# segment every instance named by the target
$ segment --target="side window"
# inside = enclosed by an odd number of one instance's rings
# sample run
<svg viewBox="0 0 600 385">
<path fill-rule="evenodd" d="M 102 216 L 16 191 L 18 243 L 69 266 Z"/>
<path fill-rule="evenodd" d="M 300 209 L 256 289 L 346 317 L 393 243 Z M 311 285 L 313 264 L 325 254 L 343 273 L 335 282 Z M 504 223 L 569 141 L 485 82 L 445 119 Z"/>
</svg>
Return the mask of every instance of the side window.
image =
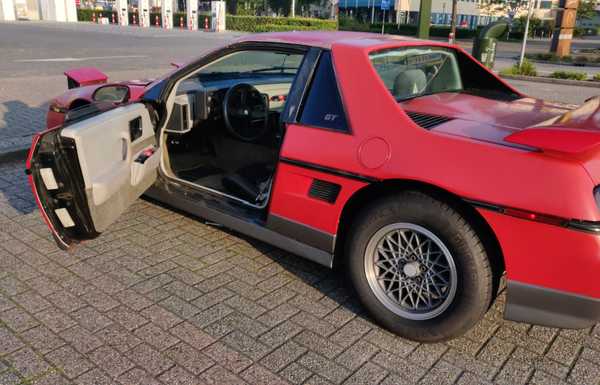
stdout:
<svg viewBox="0 0 600 385">
<path fill-rule="evenodd" d="M 301 124 L 332 129 L 340 131 L 349 131 L 339 91 L 337 85 L 332 63 L 330 52 L 324 52 L 321 56 L 307 96 L 305 100 L 299 120 Z"/>
</svg>

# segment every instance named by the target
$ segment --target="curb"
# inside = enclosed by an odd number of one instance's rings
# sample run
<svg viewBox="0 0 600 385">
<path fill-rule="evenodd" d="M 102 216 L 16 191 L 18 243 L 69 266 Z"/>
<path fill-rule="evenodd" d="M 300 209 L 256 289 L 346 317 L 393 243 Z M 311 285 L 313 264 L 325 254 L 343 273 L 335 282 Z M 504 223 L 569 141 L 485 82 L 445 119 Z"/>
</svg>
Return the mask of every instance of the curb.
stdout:
<svg viewBox="0 0 600 385">
<path fill-rule="evenodd" d="M 600 63 L 596 62 L 597 63 L 591 62 L 555 62 L 544 60 L 526 59 L 533 63 L 546 64 L 551 65 L 555 65 L 570 66 L 579 67 L 586 68 L 584 67 L 595 68 L 600 68 Z"/>
<path fill-rule="evenodd" d="M 24 161 L 26 158 L 29 150 L 29 146 L 25 146 L 19 147 L 10 148 L 6 150 L 0 151 L 0 163 L 6 163 L 18 161 Z"/>
<path fill-rule="evenodd" d="M 596 88 L 600 88 L 600 82 L 590 81 L 584 81 L 564 79 L 556 79 L 547 77 L 539 76 L 510 75 L 505 75 L 499 74 L 500 77 L 506 79 L 519 80 L 526 81 L 543 83 L 556 84 L 587 87 Z"/>
</svg>

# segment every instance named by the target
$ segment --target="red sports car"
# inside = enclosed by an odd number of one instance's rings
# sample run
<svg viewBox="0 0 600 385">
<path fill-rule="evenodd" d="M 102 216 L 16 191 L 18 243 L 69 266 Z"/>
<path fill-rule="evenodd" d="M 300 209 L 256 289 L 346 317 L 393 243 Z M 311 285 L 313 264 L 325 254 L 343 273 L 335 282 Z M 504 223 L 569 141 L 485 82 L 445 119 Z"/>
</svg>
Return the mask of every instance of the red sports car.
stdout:
<svg viewBox="0 0 600 385">
<path fill-rule="evenodd" d="M 179 68 L 145 88 L 139 100 L 126 102 L 120 87 L 107 88 L 109 106 L 98 100 L 81 107 L 60 126 L 35 136 L 26 168 L 41 212 L 61 248 L 99 236 L 142 194 L 329 267 L 338 264 L 346 269 L 361 301 L 379 323 L 402 336 L 421 341 L 439 341 L 463 334 L 484 315 L 496 295 L 502 274 L 507 276 L 506 319 L 567 328 L 585 328 L 600 321 L 600 143 L 600 99 L 592 99 L 579 108 L 526 97 L 482 66 L 461 48 L 443 43 L 370 34 L 339 32 L 291 32 L 248 36 Z"/>
</svg>

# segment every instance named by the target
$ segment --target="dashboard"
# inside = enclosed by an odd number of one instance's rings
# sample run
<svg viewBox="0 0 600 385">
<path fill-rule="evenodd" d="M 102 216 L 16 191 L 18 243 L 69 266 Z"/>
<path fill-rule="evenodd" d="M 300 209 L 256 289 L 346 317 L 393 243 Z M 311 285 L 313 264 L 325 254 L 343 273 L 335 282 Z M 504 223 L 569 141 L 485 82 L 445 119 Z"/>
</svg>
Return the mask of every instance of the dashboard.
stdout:
<svg viewBox="0 0 600 385">
<path fill-rule="evenodd" d="M 236 74 L 235 78 L 221 75 L 188 78 L 181 82 L 177 90 L 173 112 L 165 131 L 172 133 L 187 133 L 195 126 L 203 121 L 222 119 L 222 106 L 225 94 L 229 88 L 237 84 L 244 83 L 252 85 L 261 93 L 266 95 L 269 102 L 269 113 L 281 113 L 285 104 L 295 74 L 266 74 L 247 76 Z"/>
</svg>

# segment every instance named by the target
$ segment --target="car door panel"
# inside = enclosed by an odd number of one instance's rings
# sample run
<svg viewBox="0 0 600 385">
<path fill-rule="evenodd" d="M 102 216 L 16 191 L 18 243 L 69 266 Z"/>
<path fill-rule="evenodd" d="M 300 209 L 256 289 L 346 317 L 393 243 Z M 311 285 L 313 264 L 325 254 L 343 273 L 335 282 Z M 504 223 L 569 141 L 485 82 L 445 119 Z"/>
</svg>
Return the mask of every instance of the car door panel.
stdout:
<svg viewBox="0 0 600 385">
<path fill-rule="evenodd" d="M 135 160 L 142 152 L 154 146 L 155 142 L 154 132 L 148 111 L 143 104 L 137 103 L 115 109 L 65 128 L 61 132 L 61 137 L 72 139 L 75 143 L 91 215 L 97 232 L 102 232 L 139 196 L 156 180 L 156 167 L 145 167 L 150 158 L 138 166 Z M 130 124 L 141 117 L 141 134 L 133 142 Z M 152 163 L 159 157 L 159 151 L 152 155 Z"/>
<path fill-rule="evenodd" d="M 34 141 L 27 164 L 33 191 L 43 215 L 61 246 L 65 248 L 75 242 L 93 238 L 105 230 L 141 195 L 156 181 L 161 151 L 156 147 L 155 130 L 147 108 L 142 102 L 122 106 L 64 127 L 39 134 Z"/>
</svg>

